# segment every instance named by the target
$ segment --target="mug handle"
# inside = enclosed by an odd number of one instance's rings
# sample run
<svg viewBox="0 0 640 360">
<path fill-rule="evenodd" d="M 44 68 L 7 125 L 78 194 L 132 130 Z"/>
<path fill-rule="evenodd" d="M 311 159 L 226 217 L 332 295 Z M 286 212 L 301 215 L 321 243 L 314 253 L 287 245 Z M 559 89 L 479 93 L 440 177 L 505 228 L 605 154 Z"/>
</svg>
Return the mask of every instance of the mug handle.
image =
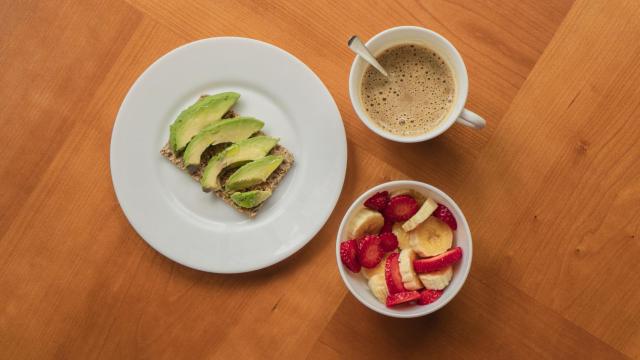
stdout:
<svg viewBox="0 0 640 360">
<path fill-rule="evenodd" d="M 456 120 L 456 122 L 469 127 L 476 129 L 481 129 L 485 127 L 486 121 L 481 117 L 475 113 L 465 108 Z"/>
</svg>

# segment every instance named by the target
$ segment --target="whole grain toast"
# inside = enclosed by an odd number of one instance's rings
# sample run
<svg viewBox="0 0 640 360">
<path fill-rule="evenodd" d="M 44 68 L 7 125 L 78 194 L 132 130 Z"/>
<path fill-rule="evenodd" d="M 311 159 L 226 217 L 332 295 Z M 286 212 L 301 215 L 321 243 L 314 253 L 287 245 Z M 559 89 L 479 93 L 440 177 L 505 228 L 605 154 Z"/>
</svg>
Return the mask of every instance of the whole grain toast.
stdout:
<svg viewBox="0 0 640 360">
<path fill-rule="evenodd" d="M 189 172 L 183 162 L 182 154 L 175 154 L 171 148 L 169 142 L 161 149 L 160 154 L 167 159 L 177 167 L 191 176 L 199 184 L 203 170 L 210 158 L 216 155 L 231 144 L 220 144 L 210 147 L 202 154 L 201 161 L 197 169 L 193 172 Z M 242 191 L 259 190 L 269 190 L 273 193 L 280 182 L 284 177 L 294 163 L 294 157 L 285 147 L 278 144 L 269 152 L 269 155 L 279 155 L 283 157 L 283 161 L 275 171 L 268 177 L 266 181 Z M 222 190 L 215 190 L 212 192 L 226 203 L 238 211 L 250 217 L 255 217 L 262 206 L 266 201 L 253 208 L 242 208 L 235 204 L 231 199 L 229 194 Z M 227 169 L 220 174 L 221 185 L 224 185 L 229 177 L 236 169 Z M 231 109 L 222 118 L 229 118 L 237 116 Z M 254 136 L 259 135 L 265 135 L 261 132 L 257 132 Z"/>
</svg>

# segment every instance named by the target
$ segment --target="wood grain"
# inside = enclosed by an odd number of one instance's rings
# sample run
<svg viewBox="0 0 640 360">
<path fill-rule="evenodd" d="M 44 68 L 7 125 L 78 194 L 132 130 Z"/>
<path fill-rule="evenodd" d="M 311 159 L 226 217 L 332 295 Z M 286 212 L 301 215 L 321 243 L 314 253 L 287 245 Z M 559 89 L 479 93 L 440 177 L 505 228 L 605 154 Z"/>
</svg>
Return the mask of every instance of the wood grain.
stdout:
<svg viewBox="0 0 640 360">
<path fill-rule="evenodd" d="M 640 126 L 634 117 L 639 107 L 640 3 L 633 1 L 455 1 L 349 2 L 326 0 L 317 2 L 257 1 L 129 1 L 4 2 L 0 4 L 0 119 L 8 137 L 0 154 L 0 358 L 322 358 L 640 358 L 640 173 Z M 112 190 L 108 160 L 111 129 L 121 101 L 139 74 L 162 54 L 193 39 L 224 35 L 248 36 L 273 43 L 300 58 L 320 76 L 336 99 L 347 130 L 349 151 L 348 170 L 341 198 L 328 222 L 309 244 L 286 261 L 260 271 L 235 276 L 207 274 L 179 266 L 150 249 L 126 221 Z M 446 190 L 464 210 L 474 235 L 474 265 L 466 285 L 453 302 L 432 316 L 407 321 L 385 318 L 366 309 L 344 288 L 335 266 L 334 236 L 344 211 L 359 194 L 380 182 L 404 178 L 426 181 Z M 490 126 L 479 132 L 456 126 L 435 141 L 412 145 L 394 144 L 374 136 L 355 116 L 348 97 L 347 78 L 352 57 L 344 43 L 353 32 L 367 38 L 389 26 L 420 24 L 446 35 L 464 55 L 471 82 L 468 106 L 487 118 Z"/>
<path fill-rule="evenodd" d="M 474 200 L 485 200 L 483 207 L 496 220 L 490 228 L 480 220 L 477 235 L 488 238 L 486 265 L 495 269 L 501 276 L 533 297 L 633 357 L 640 358 L 640 277 L 635 259 L 640 258 L 640 245 L 637 240 L 640 221 L 640 150 L 637 143 L 640 128 L 634 118 L 640 105 L 640 92 L 636 84 L 640 76 L 637 61 L 640 55 L 640 46 L 633 40 L 640 36 L 639 8 L 635 2 L 623 2 L 613 7 L 595 2 L 585 2 L 573 9 L 518 95 L 491 145 L 483 156 L 492 157 L 492 162 L 478 166 L 472 176 L 481 184 L 507 178 L 511 180 L 498 192 L 486 187 Z M 628 47 L 606 39 L 629 39 Z M 495 227 L 508 226 L 509 231 L 496 234 Z M 600 304 L 594 305 L 594 297 L 599 299 Z M 515 202 L 521 205 L 516 208 L 510 205 Z M 503 152 L 508 146 L 509 157 Z M 546 107 L 536 106 L 544 101 Z"/>
<path fill-rule="evenodd" d="M 81 2 L 74 4 L 67 2 L 4 2 L 2 6 L 9 7 L 0 12 L 0 64 L 3 69 L 0 73 L 0 96 L 3 115 L 0 120 L 9 135 L 1 151 L 0 172 L 3 188 L 0 194 L 0 236 L 8 228 L 12 214 L 18 211 L 37 184 L 41 177 L 31 175 L 35 169 L 44 169 L 57 153 L 48 149 L 58 149 L 67 137 L 75 114 L 95 96 L 96 84 L 101 81 L 126 42 L 128 36 L 141 16 L 128 5 L 119 2 L 110 6 L 100 3 Z M 101 31 L 102 27 L 109 27 L 115 31 Z M 94 21 L 96 14 L 101 14 L 99 22 Z"/>
</svg>

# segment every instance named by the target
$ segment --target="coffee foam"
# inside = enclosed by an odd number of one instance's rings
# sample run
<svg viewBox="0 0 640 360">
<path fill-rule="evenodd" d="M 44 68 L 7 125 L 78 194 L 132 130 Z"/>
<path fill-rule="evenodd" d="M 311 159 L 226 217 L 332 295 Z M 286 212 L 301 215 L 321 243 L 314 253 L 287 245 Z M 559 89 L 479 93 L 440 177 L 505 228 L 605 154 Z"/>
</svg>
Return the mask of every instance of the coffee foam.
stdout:
<svg viewBox="0 0 640 360">
<path fill-rule="evenodd" d="M 384 76 L 371 66 L 367 68 L 363 76 L 361 88 L 361 102 L 371 120 L 381 128 L 396 135 L 403 136 L 413 136 L 423 134 L 436 128 L 448 114 L 452 107 L 456 89 L 452 72 L 448 64 L 435 52 L 427 48 L 417 45 L 408 44 L 397 46 L 386 50 L 376 58 L 387 72 L 389 77 Z"/>
</svg>

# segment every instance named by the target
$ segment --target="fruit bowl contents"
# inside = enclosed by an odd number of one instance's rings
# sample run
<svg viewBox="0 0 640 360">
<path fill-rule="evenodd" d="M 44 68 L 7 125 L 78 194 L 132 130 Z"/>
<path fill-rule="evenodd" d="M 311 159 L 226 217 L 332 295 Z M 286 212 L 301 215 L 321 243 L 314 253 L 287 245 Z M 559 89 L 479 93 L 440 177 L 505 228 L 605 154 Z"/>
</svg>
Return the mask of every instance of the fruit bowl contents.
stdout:
<svg viewBox="0 0 640 360">
<path fill-rule="evenodd" d="M 463 248 L 454 245 L 454 234 L 458 227 L 456 218 L 447 206 L 413 189 L 404 189 L 390 192 L 385 190 L 376 193 L 365 200 L 364 204 L 355 209 L 347 222 L 343 238 L 339 246 L 340 259 L 349 272 L 361 274 L 368 282 L 368 288 L 376 299 L 390 308 L 409 304 L 426 305 L 438 301 L 454 276 L 454 265 L 463 258 Z"/>
</svg>

